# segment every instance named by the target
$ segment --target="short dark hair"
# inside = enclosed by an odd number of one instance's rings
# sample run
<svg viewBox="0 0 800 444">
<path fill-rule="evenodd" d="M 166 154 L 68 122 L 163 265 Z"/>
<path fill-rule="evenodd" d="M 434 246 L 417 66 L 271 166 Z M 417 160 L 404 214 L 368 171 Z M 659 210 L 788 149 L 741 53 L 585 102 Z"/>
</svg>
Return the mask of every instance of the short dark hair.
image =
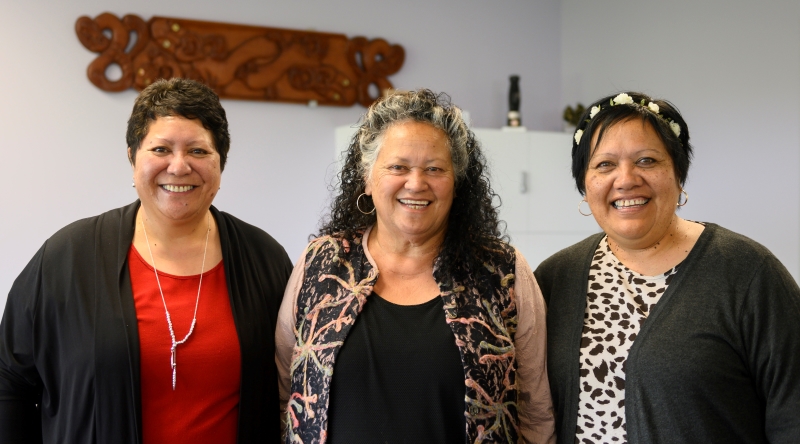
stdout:
<svg viewBox="0 0 800 444">
<path fill-rule="evenodd" d="M 576 130 L 576 135 L 573 139 L 572 156 L 572 174 L 576 182 L 576 186 L 581 195 L 585 195 L 585 177 L 591 155 L 609 128 L 619 123 L 634 119 L 638 119 L 650 125 L 664 144 L 673 163 L 676 176 L 682 187 L 686 182 L 693 152 L 689 139 L 688 127 L 676 106 L 665 100 L 652 98 L 645 94 L 637 92 L 621 93 L 626 94 L 633 100 L 629 103 L 620 103 L 612 102 L 621 94 L 615 94 L 601 99 L 590 105 L 582 115 Z M 597 132 L 597 142 L 592 147 L 592 139 Z"/>
<path fill-rule="evenodd" d="M 174 116 L 180 116 L 189 119 L 197 119 L 212 135 L 215 148 L 220 157 L 220 169 L 224 170 L 228 152 L 230 147 L 230 138 L 225 111 L 221 105 L 217 94 L 209 87 L 197 81 L 180 78 L 174 78 L 167 80 L 161 79 L 156 81 L 142 90 L 136 99 L 127 127 L 126 142 L 131 151 L 130 163 L 135 163 L 136 153 L 140 147 L 142 141 L 148 133 L 150 124 L 159 117 Z"/>
</svg>

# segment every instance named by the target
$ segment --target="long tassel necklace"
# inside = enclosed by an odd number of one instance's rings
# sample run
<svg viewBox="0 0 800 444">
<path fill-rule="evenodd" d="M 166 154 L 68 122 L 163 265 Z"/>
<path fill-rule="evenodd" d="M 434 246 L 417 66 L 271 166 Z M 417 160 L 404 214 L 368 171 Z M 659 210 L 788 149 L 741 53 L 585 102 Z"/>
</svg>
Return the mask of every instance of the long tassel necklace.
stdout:
<svg viewBox="0 0 800 444">
<path fill-rule="evenodd" d="M 207 215 L 207 222 L 208 224 L 203 257 L 200 274 L 200 278 L 192 322 L 189 331 L 182 340 L 176 342 L 176 338 L 170 316 L 164 296 L 158 273 L 151 248 L 149 242 L 143 217 L 142 222 L 143 232 L 144 232 L 156 279 L 164 307 L 171 340 L 170 357 L 170 363 L 172 371 L 172 389 L 175 390 L 176 384 L 177 350 L 177 346 L 185 343 L 192 334 L 196 324 L 197 312 L 202 284 L 202 280 L 210 231 L 210 216 Z"/>
</svg>

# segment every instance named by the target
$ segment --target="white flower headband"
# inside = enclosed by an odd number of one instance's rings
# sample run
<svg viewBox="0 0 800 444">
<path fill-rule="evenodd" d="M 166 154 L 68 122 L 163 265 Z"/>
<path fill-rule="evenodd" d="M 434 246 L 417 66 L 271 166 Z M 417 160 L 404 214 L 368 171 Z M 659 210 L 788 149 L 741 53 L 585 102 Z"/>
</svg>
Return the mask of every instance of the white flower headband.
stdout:
<svg viewBox="0 0 800 444">
<path fill-rule="evenodd" d="M 659 105 L 651 101 L 645 106 L 645 101 L 643 98 L 640 103 L 642 107 L 644 107 L 669 124 L 670 129 L 672 130 L 676 137 L 679 137 L 681 133 L 681 129 L 679 124 L 671 119 L 666 118 L 661 115 Z M 633 98 L 626 93 L 621 93 L 609 101 L 611 106 L 629 104 L 633 104 L 634 102 Z M 589 115 L 590 121 L 601 109 L 601 105 L 596 105 L 591 108 Z M 583 129 L 578 129 L 575 133 L 574 137 L 576 144 L 579 144 L 583 134 Z"/>
</svg>

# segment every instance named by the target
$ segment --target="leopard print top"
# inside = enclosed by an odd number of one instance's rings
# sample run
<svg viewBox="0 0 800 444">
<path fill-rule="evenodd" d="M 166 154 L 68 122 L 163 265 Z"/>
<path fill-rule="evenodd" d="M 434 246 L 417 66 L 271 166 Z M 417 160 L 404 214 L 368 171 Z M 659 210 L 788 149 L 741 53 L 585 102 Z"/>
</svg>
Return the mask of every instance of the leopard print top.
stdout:
<svg viewBox="0 0 800 444">
<path fill-rule="evenodd" d="M 581 343 L 580 364 L 580 388 L 576 443 L 627 443 L 625 424 L 625 367 L 628 353 L 644 322 L 669 285 L 680 264 L 663 274 L 655 276 L 645 276 L 629 269 L 618 260 L 610 250 L 605 236 L 595 251 L 588 278 L 587 302 Z"/>
</svg>

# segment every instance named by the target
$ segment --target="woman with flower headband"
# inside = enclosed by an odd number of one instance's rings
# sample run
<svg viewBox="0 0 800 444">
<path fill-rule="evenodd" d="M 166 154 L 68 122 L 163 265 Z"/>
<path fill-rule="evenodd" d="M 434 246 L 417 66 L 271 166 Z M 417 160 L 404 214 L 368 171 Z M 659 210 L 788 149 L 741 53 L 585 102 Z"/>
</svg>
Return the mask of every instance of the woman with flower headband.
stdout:
<svg viewBox="0 0 800 444">
<path fill-rule="evenodd" d="M 592 215 L 604 231 L 565 249 L 543 262 L 534 272 L 548 305 L 548 369 L 554 402 L 557 434 L 561 442 L 653 443 L 657 442 L 800 443 L 800 289 L 782 264 L 767 249 L 752 240 L 711 223 L 694 222 L 679 217 L 675 211 L 689 201 L 684 189 L 692 152 L 687 124 L 672 103 L 631 92 L 602 98 L 587 109 L 574 135 L 572 172 L 582 198 L 578 210 L 585 216 Z"/>
</svg>

